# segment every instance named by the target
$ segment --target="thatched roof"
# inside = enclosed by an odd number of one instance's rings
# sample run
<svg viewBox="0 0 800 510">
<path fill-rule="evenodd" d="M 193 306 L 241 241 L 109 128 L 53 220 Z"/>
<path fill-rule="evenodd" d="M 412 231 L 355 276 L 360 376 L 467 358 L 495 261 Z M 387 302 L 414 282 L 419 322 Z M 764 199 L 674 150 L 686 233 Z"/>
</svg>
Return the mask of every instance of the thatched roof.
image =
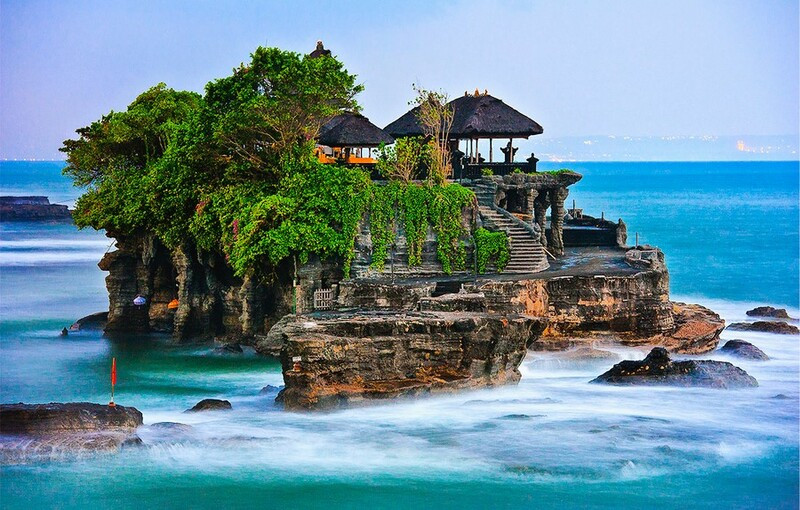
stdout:
<svg viewBox="0 0 800 510">
<path fill-rule="evenodd" d="M 488 138 L 492 137 L 503 138 L 527 138 L 532 135 L 542 134 L 543 128 L 538 123 L 496 98 L 488 94 L 481 95 L 466 95 L 455 99 L 449 102 L 454 111 L 453 124 L 450 133 L 452 138 Z M 395 137 L 414 136 L 423 135 L 423 131 L 418 119 L 417 113 L 420 107 L 416 107 L 385 127 L 385 131 Z"/>
<path fill-rule="evenodd" d="M 376 147 L 383 143 L 390 144 L 394 142 L 394 138 L 360 114 L 346 113 L 334 117 L 321 127 L 317 142 L 330 147 Z"/>
</svg>

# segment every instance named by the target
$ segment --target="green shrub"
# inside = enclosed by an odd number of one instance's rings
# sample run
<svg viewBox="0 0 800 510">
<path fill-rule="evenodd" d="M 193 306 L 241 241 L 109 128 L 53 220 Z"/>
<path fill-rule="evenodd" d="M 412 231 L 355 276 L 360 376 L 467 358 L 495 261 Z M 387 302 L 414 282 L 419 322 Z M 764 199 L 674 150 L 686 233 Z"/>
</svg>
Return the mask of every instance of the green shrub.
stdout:
<svg viewBox="0 0 800 510">
<path fill-rule="evenodd" d="M 485 274 L 489 261 L 493 262 L 498 271 L 502 271 L 506 266 L 510 258 L 510 249 L 508 235 L 503 231 L 493 232 L 481 227 L 474 231 L 476 265 L 478 274 Z"/>
</svg>

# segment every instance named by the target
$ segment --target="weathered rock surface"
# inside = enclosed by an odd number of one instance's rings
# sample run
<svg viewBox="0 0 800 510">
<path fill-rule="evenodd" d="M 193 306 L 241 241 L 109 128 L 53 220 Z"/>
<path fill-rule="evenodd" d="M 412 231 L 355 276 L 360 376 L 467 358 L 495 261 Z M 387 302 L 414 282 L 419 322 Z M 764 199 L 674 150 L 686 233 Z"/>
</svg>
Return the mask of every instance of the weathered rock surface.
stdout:
<svg viewBox="0 0 800 510">
<path fill-rule="evenodd" d="M 626 360 L 617 364 L 608 371 L 590 382 L 620 385 L 671 385 L 689 387 L 705 387 L 726 389 L 733 388 L 754 387 L 758 386 L 757 380 L 743 370 L 727 362 L 707 360 L 672 361 L 666 349 L 661 347 L 652 349 L 645 359 L 640 361 Z"/>
<path fill-rule="evenodd" d="M 719 345 L 719 337 L 725 326 L 724 320 L 717 314 L 711 310 L 700 305 L 672 302 L 672 308 L 674 328 L 672 331 L 641 340 L 637 339 L 624 340 L 623 343 L 629 345 L 656 345 L 663 346 L 671 352 L 681 354 L 701 354 L 713 351 Z"/>
<path fill-rule="evenodd" d="M 746 316 L 764 317 L 790 319 L 787 311 L 784 307 L 779 309 L 771 306 L 759 306 L 746 312 Z"/>
<path fill-rule="evenodd" d="M 727 329 L 739 331 L 764 332 L 768 333 L 793 335 L 800 334 L 798 327 L 782 321 L 757 321 L 750 323 L 744 322 L 732 323 Z"/>
<path fill-rule="evenodd" d="M 106 325 L 108 317 L 108 311 L 104 312 L 98 312 L 79 319 L 69 327 L 69 331 L 78 331 L 91 330 L 95 331 L 104 329 Z"/>
<path fill-rule="evenodd" d="M 228 410 L 232 409 L 232 405 L 228 400 L 214 399 L 203 399 L 185 412 L 198 412 L 205 411 Z"/>
<path fill-rule="evenodd" d="M 142 415 L 136 408 L 85 403 L 13 404 L 0 404 L 0 462 L 5 463 L 17 463 L 32 460 L 58 457 L 62 455 L 77 454 L 98 451 L 115 451 L 128 444 L 137 444 L 141 442 L 134 432 L 142 422 Z"/>
<path fill-rule="evenodd" d="M 769 358 L 761 349 L 750 343 L 743 340 L 735 339 L 727 341 L 721 348 L 720 351 L 740 358 L 754 360 L 769 360 Z"/>
<path fill-rule="evenodd" d="M 142 414 L 134 407 L 112 406 L 83 402 L 82 403 L 14 404 L 0 404 L 0 433 L 7 434 L 43 434 L 64 431 L 110 430 L 124 430 L 131 431 L 142 424 Z"/>
<path fill-rule="evenodd" d="M 526 346 L 538 336 L 544 326 L 543 322 L 518 316 L 505 317 L 489 314 L 438 312 L 439 313 L 371 314 L 342 316 L 326 320 L 302 317 L 297 321 L 281 323 L 284 348 L 281 355 L 285 387 L 280 396 L 286 409 L 294 410 L 327 408 L 401 396 L 514 383 L 521 377 L 518 368 L 526 352 Z"/>
</svg>

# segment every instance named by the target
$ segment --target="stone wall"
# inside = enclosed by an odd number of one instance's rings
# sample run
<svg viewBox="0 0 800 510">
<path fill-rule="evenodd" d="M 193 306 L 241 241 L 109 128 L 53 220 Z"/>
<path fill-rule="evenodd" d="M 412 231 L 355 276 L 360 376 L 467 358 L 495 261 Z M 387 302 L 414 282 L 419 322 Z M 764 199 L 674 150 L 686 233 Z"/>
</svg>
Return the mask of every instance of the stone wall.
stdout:
<svg viewBox="0 0 800 510">
<path fill-rule="evenodd" d="M 438 259 L 436 235 L 432 228 L 428 228 L 425 242 L 422 252 L 422 265 L 413 267 L 408 267 L 408 247 L 402 220 L 397 221 L 397 235 L 394 249 L 389 248 L 383 271 L 378 271 L 369 267 L 373 260 L 372 255 L 372 242 L 369 225 L 369 214 L 361 221 L 355 244 L 355 257 L 351 265 L 351 278 L 372 278 L 389 277 L 393 274 L 397 276 L 429 276 L 442 274 L 442 266 Z M 474 225 L 477 221 L 477 209 L 473 207 L 465 207 L 462 213 L 461 223 L 468 233 L 472 231 Z M 468 264 L 472 260 L 473 246 L 472 236 L 468 234 L 459 240 L 465 245 Z M 464 273 L 467 271 L 454 271 L 454 273 Z M 398 218 L 402 213 L 398 212 Z"/>
</svg>

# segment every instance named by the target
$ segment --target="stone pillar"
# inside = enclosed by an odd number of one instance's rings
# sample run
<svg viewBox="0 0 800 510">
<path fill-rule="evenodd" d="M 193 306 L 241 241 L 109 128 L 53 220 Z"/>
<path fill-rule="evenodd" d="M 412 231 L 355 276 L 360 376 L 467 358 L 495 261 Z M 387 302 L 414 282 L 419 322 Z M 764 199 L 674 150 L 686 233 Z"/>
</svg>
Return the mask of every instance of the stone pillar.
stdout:
<svg viewBox="0 0 800 510">
<path fill-rule="evenodd" d="M 550 248 L 551 253 L 555 256 L 563 255 L 564 251 L 563 240 L 563 226 L 565 211 L 565 201 L 568 195 L 568 191 L 566 187 L 560 187 L 550 191 L 551 211 L 551 225 Z"/>
<path fill-rule="evenodd" d="M 548 243 L 545 231 L 546 223 L 546 213 L 549 206 L 548 196 L 546 192 L 541 192 L 534 202 L 534 222 L 540 227 L 540 241 L 543 246 L 547 248 Z"/>
<path fill-rule="evenodd" d="M 538 190 L 534 189 L 528 189 L 527 192 L 526 207 L 525 214 L 530 216 L 530 221 L 532 225 L 536 224 L 535 211 L 535 207 L 534 203 L 538 195 Z"/>
<path fill-rule="evenodd" d="M 622 248 L 626 247 L 627 243 L 627 227 L 623 220 L 620 218 L 617 225 L 616 234 L 616 242 L 618 247 Z"/>
</svg>

